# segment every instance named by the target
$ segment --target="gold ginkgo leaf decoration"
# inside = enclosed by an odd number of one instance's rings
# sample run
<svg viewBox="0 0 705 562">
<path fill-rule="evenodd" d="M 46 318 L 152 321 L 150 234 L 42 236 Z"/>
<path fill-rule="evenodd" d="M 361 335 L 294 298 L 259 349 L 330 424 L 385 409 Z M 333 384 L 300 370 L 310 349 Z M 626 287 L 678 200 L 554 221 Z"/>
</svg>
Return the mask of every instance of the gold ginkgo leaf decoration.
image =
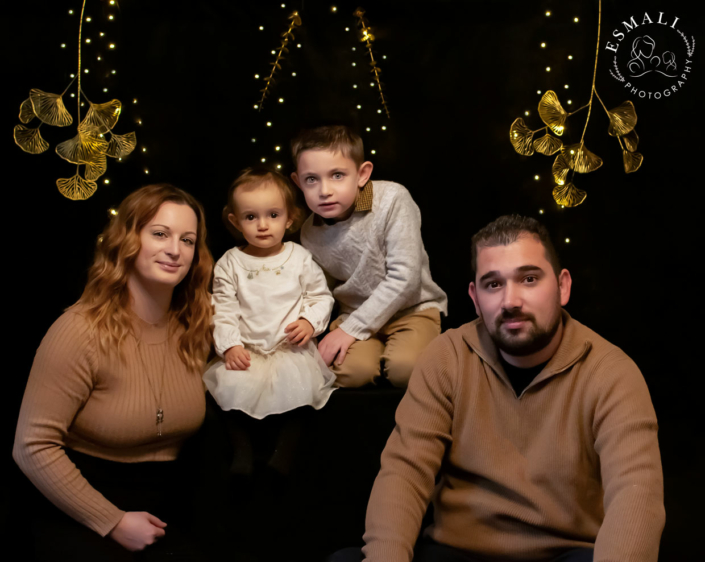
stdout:
<svg viewBox="0 0 705 562">
<path fill-rule="evenodd" d="M 124 135 L 120 135 L 112 133 L 107 151 L 106 155 L 113 158 L 123 158 L 130 154 L 135 149 L 137 141 L 136 140 L 136 136 L 134 132 L 131 132 Z"/>
<path fill-rule="evenodd" d="M 75 175 L 67 179 L 58 179 L 56 183 L 59 191 L 62 195 L 72 200 L 83 200 L 87 199 L 93 195 L 97 189 L 97 185 L 96 182 L 82 178 L 78 172 Z"/>
<path fill-rule="evenodd" d="M 574 207 L 581 204 L 586 198 L 586 193 L 575 186 L 572 181 L 575 173 L 585 174 L 593 172 L 601 167 L 603 163 L 602 159 L 586 148 L 584 141 L 595 97 L 599 101 L 609 119 L 608 132 L 610 136 L 616 137 L 622 150 L 625 173 L 636 172 L 642 164 L 643 156 L 635 151 L 640 141 L 635 129 L 637 116 L 634 104 L 630 101 L 626 101 L 611 110 L 607 110 L 595 87 L 600 40 L 602 1 L 598 0 L 597 44 L 594 63 L 592 84 L 588 103 L 573 112 L 566 112 L 555 92 L 551 90 L 545 91 L 538 105 L 538 113 L 545 126 L 536 130 L 530 129 L 521 118 L 517 118 L 510 126 L 510 141 L 516 152 L 525 156 L 530 156 L 535 152 L 550 156 L 560 151 L 552 164 L 552 177 L 554 181 L 553 198 L 557 203 L 566 207 Z M 551 136 L 550 131 L 561 137 L 567 129 L 567 119 L 584 109 L 588 110 L 582 133 L 578 142 L 566 146 L 561 140 Z M 545 135 L 533 141 L 533 136 L 542 131 L 546 131 Z"/>
<path fill-rule="evenodd" d="M 104 175 L 107 170 L 107 158 L 105 154 L 98 154 L 93 159 L 86 163 L 85 174 L 85 178 L 88 180 L 95 180 Z"/>
<path fill-rule="evenodd" d="M 632 152 L 636 151 L 639 142 L 639 138 L 637 133 L 635 129 L 632 129 L 629 133 L 621 137 L 628 151 Z"/>
<path fill-rule="evenodd" d="M 14 129 L 14 138 L 17 145 L 24 151 L 31 154 L 39 154 L 45 152 L 49 147 L 49 143 L 43 139 L 38 128 L 28 128 L 23 125 L 16 125 Z"/>
<path fill-rule="evenodd" d="M 549 89 L 542 97 L 539 103 L 538 108 L 539 115 L 542 120 L 556 135 L 561 136 L 565 129 L 564 125 L 568 115 L 561 105 L 555 92 Z"/>
<path fill-rule="evenodd" d="M 637 122 L 637 115 L 633 103 L 630 101 L 625 101 L 617 107 L 611 110 L 607 111 L 610 122 L 608 129 L 608 134 L 611 136 L 623 136 L 631 132 L 634 128 Z"/>
<path fill-rule="evenodd" d="M 545 155 L 550 156 L 558 152 L 563 145 L 563 142 L 559 139 L 547 133 L 544 136 L 533 141 L 533 147 L 535 151 Z"/>
<path fill-rule="evenodd" d="M 101 133 L 105 134 L 115 126 L 121 113 L 122 105 L 119 100 L 115 99 L 102 104 L 96 104 L 90 103 L 90 107 L 83 121 L 80 126 L 81 128 L 90 127 L 96 127 Z"/>
<path fill-rule="evenodd" d="M 289 52 L 287 47 L 288 43 L 294 39 L 294 29 L 302 25 L 302 21 L 299 12 L 295 10 L 288 18 L 290 22 L 288 29 L 281 34 L 282 39 L 274 61 L 269 64 L 272 68 L 268 76 L 263 79 L 266 84 L 264 88 L 259 91 L 263 94 L 255 108 L 261 111 L 265 101 L 270 94 L 273 85 L 275 81 L 274 77 L 277 70 L 281 70 L 281 66 L 280 61 L 284 59 L 283 54 Z"/>
<path fill-rule="evenodd" d="M 374 57 L 373 49 L 372 48 L 375 37 L 365 15 L 365 10 L 361 8 L 357 8 L 352 14 L 358 19 L 358 23 L 361 33 L 359 40 L 366 46 L 370 60 L 369 65 L 371 68 L 370 73 L 374 75 L 375 82 L 379 93 L 381 104 L 387 117 L 390 118 L 390 113 L 380 77 L 381 71 L 378 65 L 378 61 Z"/>
<path fill-rule="evenodd" d="M 623 150 L 623 161 L 626 174 L 627 173 L 631 173 L 637 171 L 641 166 L 643 161 L 643 157 L 640 153 L 636 152 L 631 152 L 627 150 Z"/>
<path fill-rule="evenodd" d="M 510 128 L 510 141 L 517 153 L 527 156 L 530 156 L 534 154 L 533 139 L 534 132 L 529 128 L 526 125 L 522 118 L 517 118 L 512 124 Z"/>
<path fill-rule="evenodd" d="M 590 173 L 602 166 L 603 162 L 601 158 L 592 152 L 582 143 L 566 146 L 563 149 L 563 154 L 569 162 L 570 168 L 579 173 Z"/>
<path fill-rule="evenodd" d="M 43 122 L 49 125 L 63 127 L 73 124 L 73 118 L 64 105 L 62 95 L 48 93 L 38 89 L 32 89 L 30 92 L 30 101 L 35 115 Z"/>
<path fill-rule="evenodd" d="M 113 132 L 121 113 L 122 104 L 117 98 L 104 103 L 95 104 L 88 99 L 81 87 L 82 68 L 81 63 L 82 27 L 84 21 L 91 21 L 90 17 L 84 17 L 87 0 L 83 0 L 78 33 L 78 68 L 70 83 L 60 95 L 36 89 L 30 90 L 29 98 L 20 105 L 19 120 L 24 124 L 28 123 L 36 116 L 41 122 L 37 128 L 31 129 L 19 124 L 14 129 L 14 140 L 23 151 L 33 154 L 45 152 L 51 145 L 40 135 L 39 128 L 44 125 L 64 127 L 74 123 L 74 118 L 63 104 L 63 97 L 76 80 L 77 86 L 76 101 L 78 127 L 76 136 L 57 145 L 55 151 L 63 159 L 77 166 L 75 175 L 70 178 L 61 178 L 55 183 L 63 196 L 73 200 L 85 200 L 94 194 L 97 188 L 96 180 L 107 172 L 107 156 L 121 160 L 135 149 L 137 142 L 134 132 L 118 135 Z M 85 117 L 81 120 L 83 100 L 90 105 Z M 106 184 L 111 182 L 106 178 Z"/>
<path fill-rule="evenodd" d="M 35 114 L 32 105 L 31 100 L 28 98 L 21 104 L 20 109 L 19 118 L 21 122 L 25 124 L 29 123 L 33 118 L 34 120 Z"/>
<path fill-rule="evenodd" d="M 578 189 L 573 183 L 566 183 L 568 184 L 555 186 L 552 193 L 553 197 L 557 204 L 567 207 L 574 207 L 580 205 L 585 199 L 587 195 L 585 191 Z"/>
<path fill-rule="evenodd" d="M 108 142 L 98 134 L 98 129 L 85 127 L 82 131 L 79 127 L 78 134 L 73 138 L 59 144 L 55 149 L 57 154 L 62 158 L 74 164 L 85 164 L 95 159 L 98 155 L 106 153 L 108 146 Z"/>
<path fill-rule="evenodd" d="M 556 158 L 553 164 L 552 169 L 552 173 L 554 181 L 557 185 L 561 186 L 565 184 L 567 176 L 571 169 L 569 160 L 561 152 Z"/>
</svg>

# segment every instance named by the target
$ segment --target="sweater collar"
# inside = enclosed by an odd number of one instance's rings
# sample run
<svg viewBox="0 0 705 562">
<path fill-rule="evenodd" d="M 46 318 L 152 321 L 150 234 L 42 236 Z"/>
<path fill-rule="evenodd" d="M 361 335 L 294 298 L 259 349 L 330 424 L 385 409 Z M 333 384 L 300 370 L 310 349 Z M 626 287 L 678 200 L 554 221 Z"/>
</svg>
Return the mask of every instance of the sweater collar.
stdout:
<svg viewBox="0 0 705 562">
<path fill-rule="evenodd" d="M 562 308 L 563 334 L 559 347 L 543 369 L 527 387 L 527 389 L 551 377 L 567 370 L 582 358 L 590 350 L 592 343 L 589 337 L 590 331 L 579 322 L 574 319 Z M 499 359 L 499 352 L 487 329 L 482 320 L 479 318 L 463 327 L 463 338 L 467 344 L 483 361 L 489 365 L 506 384 L 511 385 Z"/>
<path fill-rule="evenodd" d="M 370 179 L 357 193 L 353 206 L 353 212 L 360 212 L 371 211 L 373 200 L 373 183 Z M 314 214 L 313 219 L 313 225 L 318 226 L 335 224 L 336 220 L 332 222 L 322 218 L 320 215 Z"/>
</svg>

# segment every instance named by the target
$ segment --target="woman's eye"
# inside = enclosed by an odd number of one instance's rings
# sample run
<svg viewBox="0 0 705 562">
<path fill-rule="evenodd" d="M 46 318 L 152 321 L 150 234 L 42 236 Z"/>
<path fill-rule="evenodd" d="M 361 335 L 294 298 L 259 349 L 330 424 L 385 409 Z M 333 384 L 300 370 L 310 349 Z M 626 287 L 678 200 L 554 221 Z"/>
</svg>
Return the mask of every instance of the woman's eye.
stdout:
<svg viewBox="0 0 705 562">
<path fill-rule="evenodd" d="M 154 231 L 154 236 L 159 237 L 164 237 L 167 235 L 163 232 L 159 231 L 155 232 Z"/>
<path fill-rule="evenodd" d="M 193 246 L 195 243 L 195 241 L 189 238 L 184 238 L 186 239 L 181 239 L 188 245 L 189 245 Z"/>
</svg>

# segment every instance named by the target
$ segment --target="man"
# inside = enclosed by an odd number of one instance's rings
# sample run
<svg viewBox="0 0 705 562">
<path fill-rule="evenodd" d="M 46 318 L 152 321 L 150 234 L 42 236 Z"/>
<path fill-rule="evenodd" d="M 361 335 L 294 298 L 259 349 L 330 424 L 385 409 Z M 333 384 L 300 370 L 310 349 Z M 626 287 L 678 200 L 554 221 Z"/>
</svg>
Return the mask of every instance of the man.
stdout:
<svg viewBox="0 0 705 562">
<path fill-rule="evenodd" d="M 663 487 L 656 418 L 646 384 L 638 368 L 624 352 L 575 320 L 563 308 L 570 298 L 571 276 L 561 268 L 545 228 L 533 219 L 504 215 L 472 237 L 473 280 L 468 290 L 480 319 L 437 337 L 420 358 L 396 415 L 397 424 L 382 455 L 382 466 L 373 488 L 367 511 L 364 556 L 369 562 L 446 561 L 656 562 L 664 522 Z M 414 550 L 421 523 L 434 488 L 434 520 Z"/>
</svg>

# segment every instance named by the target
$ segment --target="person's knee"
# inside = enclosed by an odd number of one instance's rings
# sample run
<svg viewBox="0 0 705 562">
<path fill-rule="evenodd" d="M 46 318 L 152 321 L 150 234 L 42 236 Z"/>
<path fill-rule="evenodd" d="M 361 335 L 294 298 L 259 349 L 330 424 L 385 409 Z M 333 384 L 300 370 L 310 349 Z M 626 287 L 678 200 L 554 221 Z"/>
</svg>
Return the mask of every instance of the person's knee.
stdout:
<svg viewBox="0 0 705 562">
<path fill-rule="evenodd" d="M 334 365 L 330 368 L 336 376 L 336 386 L 346 388 L 358 388 L 376 382 L 380 375 L 380 362 L 379 358 L 368 357 L 364 359 L 360 357 L 346 357 L 345 361 L 339 366 Z"/>
<path fill-rule="evenodd" d="M 385 358 L 384 365 L 385 376 L 393 386 L 400 388 L 406 388 L 417 359 L 416 355 L 411 356 L 408 354 L 397 353 Z"/>
</svg>

